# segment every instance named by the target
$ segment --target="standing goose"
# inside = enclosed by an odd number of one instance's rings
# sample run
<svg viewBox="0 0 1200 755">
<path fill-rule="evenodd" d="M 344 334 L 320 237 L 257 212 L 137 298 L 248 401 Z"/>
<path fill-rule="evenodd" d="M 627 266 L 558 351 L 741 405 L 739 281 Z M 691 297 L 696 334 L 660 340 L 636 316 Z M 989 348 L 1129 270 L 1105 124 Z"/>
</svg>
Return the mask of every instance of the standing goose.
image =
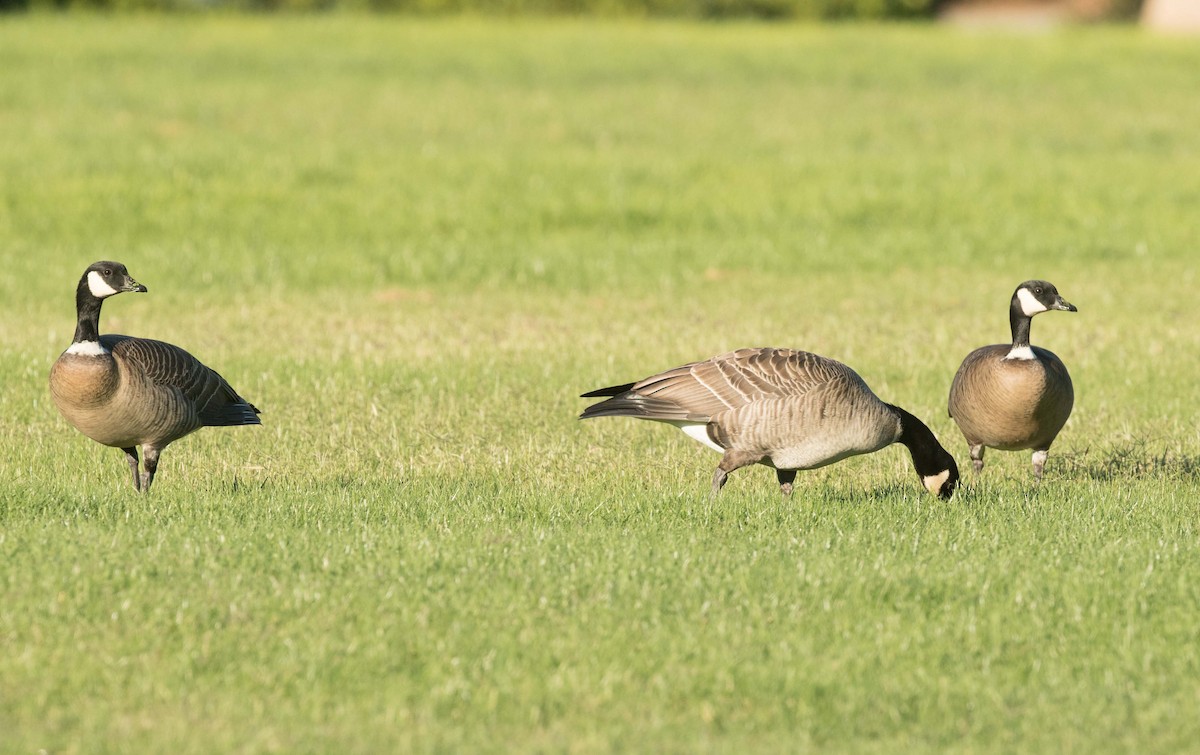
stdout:
<svg viewBox="0 0 1200 755">
<path fill-rule="evenodd" d="M 1045 349 L 1030 346 L 1029 336 L 1032 316 L 1051 310 L 1076 312 L 1078 308 L 1062 299 L 1053 283 L 1041 280 L 1030 280 L 1019 285 L 1012 296 L 1009 315 L 1013 344 L 995 344 L 976 349 L 966 357 L 954 377 L 949 396 L 949 413 L 966 437 L 975 472 L 982 472 L 984 449 L 990 447 L 1002 450 L 1033 449 L 1032 460 L 1035 478 L 1041 480 L 1049 448 L 1071 414 L 1074 398 L 1072 382 L 1066 367 L 1055 354 Z"/>
<path fill-rule="evenodd" d="M 160 453 L 170 443 L 202 427 L 259 424 L 258 409 L 241 398 L 221 376 L 178 347 L 158 341 L 111 334 L 100 336 L 97 328 L 103 299 L 124 292 L 147 292 L 147 288 L 130 277 L 124 264 L 102 260 L 87 267 L 76 290 L 77 325 L 72 343 L 51 367 L 50 388 L 54 403 L 69 422 L 83 434 L 104 445 L 120 448 L 126 453 L 136 490 L 148 491 L 154 479 Z M 138 444 L 143 447 L 145 470 L 139 474 Z"/>
<path fill-rule="evenodd" d="M 959 483 L 957 464 L 925 424 L 904 409 L 882 402 L 852 369 L 834 360 L 806 352 L 771 348 L 743 349 L 675 368 L 633 383 L 591 391 L 582 397 L 612 397 L 588 407 L 579 417 L 630 416 L 673 424 L 697 441 L 723 454 L 711 483 L 714 496 L 732 471 L 757 462 L 776 469 L 782 494 L 791 495 L 797 470 L 818 468 L 857 454 L 871 453 L 898 441 L 909 449 L 916 472 L 929 492 L 948 499 Z"/>
</svg>

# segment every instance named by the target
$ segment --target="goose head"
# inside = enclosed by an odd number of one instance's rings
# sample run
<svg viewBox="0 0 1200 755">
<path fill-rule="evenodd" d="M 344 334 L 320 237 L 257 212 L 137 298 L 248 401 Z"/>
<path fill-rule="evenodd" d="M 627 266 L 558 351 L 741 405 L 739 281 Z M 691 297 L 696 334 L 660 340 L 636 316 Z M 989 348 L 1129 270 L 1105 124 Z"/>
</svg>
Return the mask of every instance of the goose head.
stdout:
<svg viewBox="0 0 1200 755">
<path fill-rule="evenodd" d="M 1053 284 L 1044 280 L 1029 280 L 1019 285 L 1013 295 L 1011 307 L 1025 317 L 1032 317 L 1043 312 L 1054 310 L 1077 312 L 1077 307 L 1064 299 Z"/>
<path fill-rule="evenodd" d="M 79 286 L 81 293 L 86 290 L 89 295 L 96 299 L 103 299 L 120 293 L 131 292 L 144 293 L 148 291 L 147 287 L 139 283 L 130 276 L 125 265 L 118 262 L 108 261 L 98 261 L 89 266 L 84 273 Z"/>
<path fill-rule="evenodd" d="M 954 458 L 942 448 L 940 453 L 935 453 L 935 463 L 944 468 L 940 471 L 921 475 L 922 482 L 928 492 L 944 500 L 949 500 L 959 485 L 959 472 Z"/>
</svg>

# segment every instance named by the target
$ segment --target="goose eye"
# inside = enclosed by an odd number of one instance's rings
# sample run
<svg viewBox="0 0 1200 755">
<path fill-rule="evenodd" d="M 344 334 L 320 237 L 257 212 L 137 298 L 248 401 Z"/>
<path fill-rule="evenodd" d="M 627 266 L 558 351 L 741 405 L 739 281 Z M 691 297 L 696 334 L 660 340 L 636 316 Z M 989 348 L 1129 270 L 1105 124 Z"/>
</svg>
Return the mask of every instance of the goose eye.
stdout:
<svg viewBox="0 0 1200 755">
<path fill-rule="evenodd" d="M 1037 287 L 1034 291 L 1035 294 L 1042 294 L 1043 292 L 1041 287 Z"/>
<path fill-rule="evenodd" d="M 111 269 L 106 269 L 102 272 L 105 276 L 109 276 L 113 273 Z"/>
</svg>

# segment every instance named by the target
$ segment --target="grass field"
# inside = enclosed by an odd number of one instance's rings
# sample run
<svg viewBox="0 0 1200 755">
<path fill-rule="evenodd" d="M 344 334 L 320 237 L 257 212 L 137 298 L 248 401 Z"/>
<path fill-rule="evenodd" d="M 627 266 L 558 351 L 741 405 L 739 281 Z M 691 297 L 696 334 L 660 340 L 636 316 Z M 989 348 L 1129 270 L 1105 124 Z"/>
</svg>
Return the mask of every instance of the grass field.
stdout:
<svg viewBox="0 0 1200 755">
<path fill-rule="evenodd" d="M 362 18 L 112 19 L 85 17 L 0 18 L 0 298 L 4 329 L 0 363 L 0 752 L 798 751 L 1193 752 L 1200 741 L 1200 346 L 1197 236 L 1200 201 L 1200 46 L 1113 28 L 1012 38 L 920 27 L 434 22 Z M 1048 277 L 1081 312 L 1037 317 L 1032 340 L 1062 355 L 1076 380 L 1077 406 L 1036 489 L 1026 453 L 990 452 L 987 470 L 947 503 L 925 496 L 900 446 L 800 476 L 794 500 L 782 501 L 768 469 L 738 471 L 716 501 L 705 497 L 717 457 L 670 428 L 617 419 L 577 423 L 581 393 L 744 345 L 807 348 L 852 364 L 881 396 L 921 416 L 968 470 L 967 449 L 944 409 L 952 372 L 970 348 L 1007 339 L 1006 302 L 1017 282 Z M 263 411 L 263 428 L 205 430 L 168 448 L 152 495 L 135 495 L 121 453 L 84 439 L 50 405 L 46 372 L 73 334 L 72 289 L 86 264 L 103 258 L 122 260 L 150 294 L 109 300 L 101 328 L 177 342 L 214 366 Z"/>
</svg>

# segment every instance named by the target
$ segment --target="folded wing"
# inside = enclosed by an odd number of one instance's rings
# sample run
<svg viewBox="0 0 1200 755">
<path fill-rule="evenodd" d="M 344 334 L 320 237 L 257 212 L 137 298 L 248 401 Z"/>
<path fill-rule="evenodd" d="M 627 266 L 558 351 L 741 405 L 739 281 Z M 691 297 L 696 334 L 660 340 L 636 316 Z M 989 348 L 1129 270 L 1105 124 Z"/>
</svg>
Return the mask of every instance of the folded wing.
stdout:
<svg viewBox="0 0 1200 755">
<path fill-rule="evenodd" d="M 154 385 L 176 387 L 193 405 L 204 426 L 219 426 L 260 424 L 258 409 L 240 397 L 224 378 L 183 349 L 161 341 L 124 336 L 106 335 L 101 337 L 102 344 L 111 351 L 114 357 L 136 366 Z"/>
<path fill-rule="evenodd" d="M 634 383 L 594 391 L 584 396 L 613 396 L 584 410 L 581 418 L 604 416 L 633 416 L 664 421 L 707 422 L 714 416 L 758 401 L 799 397 L 833 380 L 850 378 L 853 382 L 862 383 L 858 375 L 841 363 L 808 352 L 769 348 L 752 348 L 739 350 L 669 370 Z"/>
</svg>

